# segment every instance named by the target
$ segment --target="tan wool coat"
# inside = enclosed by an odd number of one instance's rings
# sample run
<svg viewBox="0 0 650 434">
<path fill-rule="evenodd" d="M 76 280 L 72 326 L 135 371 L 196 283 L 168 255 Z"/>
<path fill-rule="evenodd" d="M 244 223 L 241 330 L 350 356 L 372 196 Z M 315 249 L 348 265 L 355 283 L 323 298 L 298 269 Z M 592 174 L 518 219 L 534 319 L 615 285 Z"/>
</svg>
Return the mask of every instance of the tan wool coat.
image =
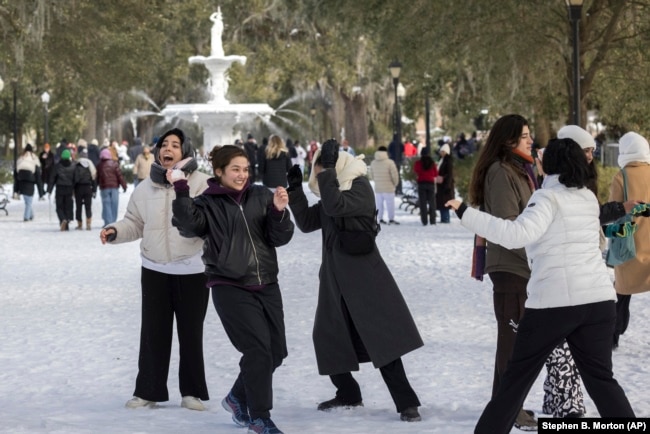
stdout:
<svg viewBox="0 0 650 434">
<path fill-rule="evenodd" d="M 636 252 L 635 258 L 615 267 L 615 288 L 618 294 L 627 295 L 650 291 L 650 217 L 637 217 L 635 221 L 639 227 L 634 235 Z M 650 204 L 650 164 L 641 162 L 633 162 L 627 164 L 625 168 L 628 180 L 627 189 L 627 198 L 645 202 Z M 611 183 L 609 201 L 624 202 L 623 179 L 622 173 L 618 171 Z"/>
</svg>

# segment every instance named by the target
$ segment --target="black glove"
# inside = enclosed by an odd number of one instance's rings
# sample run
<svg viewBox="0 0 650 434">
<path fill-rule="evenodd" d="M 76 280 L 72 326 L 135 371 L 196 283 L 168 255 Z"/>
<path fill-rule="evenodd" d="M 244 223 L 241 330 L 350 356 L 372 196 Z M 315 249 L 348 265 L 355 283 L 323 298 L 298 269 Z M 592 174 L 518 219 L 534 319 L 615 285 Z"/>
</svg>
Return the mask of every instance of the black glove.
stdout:
<svg viewBox="0 0 650 434">
<path fill-rule="evenodd" d="M 329 139 L 323 143 L 321 150 L 321 164 L 324 169 L 334 168 L 338 159 L 339 150 L 339 146 L 338 142 L 334 139 Z"/>
<path fill-rule="evenodd" d="M 296 164 L 291 167 L 287 173 L 288 191 L 293 191 L 302 188 L 303 175 L 300 169 L 299 165 Z"/>
</svg>

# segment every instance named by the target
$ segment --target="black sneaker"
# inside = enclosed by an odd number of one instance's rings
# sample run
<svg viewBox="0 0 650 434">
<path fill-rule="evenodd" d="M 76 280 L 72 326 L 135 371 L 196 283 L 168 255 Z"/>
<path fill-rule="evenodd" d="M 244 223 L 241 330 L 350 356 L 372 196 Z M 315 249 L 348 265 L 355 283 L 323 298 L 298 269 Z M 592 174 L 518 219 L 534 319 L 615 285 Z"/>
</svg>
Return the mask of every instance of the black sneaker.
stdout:
<svg viewBox="0 0 650 434">
<path fill-rule="evenodd" d="M 382 220 L 379 221 L 380 224 L 387 224 L 387 222 L 386 221 L 382 219 Z"/>
<path fill-rule="evenodd" d="M 390 220 L 389 223 L 390 224 L 399 225 L 400 223 L 394 220 Z"/>
<path fill-rule="evenodd" d="M 400 419 L 401 421 L 410 422 L 417 422 L 422 420 L 417 408 L 418 407 L 409 407 L 400 413 Z"/>
<path fill-rule="evenodd" d="M 284 434 L 274 423 L 270 418 L 255 418 L 257 419 L 252 419 L 249 425 L 248 434 Z"/>
<path fill-rule="evenodd" d="M 222 407 L 227 411 L 232 414 L 232 420 L 238 425 L 244 427 L 248 427 L 250 423 L 250 419 L 246 405 L 238 399 L 230 392 L 222 401 Z"/>
<path fill-rule="evenodd" d="M 345 402 L 339 398 L 335 396 L 333 399 L 326 401 L 320 403 L 317 408 L 320 411 L 329 411 L 335 408 L 344 408 L 348 409 L 354 407 L 363 406 L 363 402 L 359 401 L 354 403 L 349 403 Z"/>
</svg>

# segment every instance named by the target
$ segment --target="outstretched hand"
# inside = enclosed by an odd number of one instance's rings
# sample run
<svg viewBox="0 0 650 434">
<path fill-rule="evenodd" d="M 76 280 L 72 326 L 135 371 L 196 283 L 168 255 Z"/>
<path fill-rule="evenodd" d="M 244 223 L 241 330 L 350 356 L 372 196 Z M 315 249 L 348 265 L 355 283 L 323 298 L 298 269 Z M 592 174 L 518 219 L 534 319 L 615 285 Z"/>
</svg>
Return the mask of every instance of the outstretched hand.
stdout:
<svg viewBox="0 0 650 434">
<path fill-rule="evenodd" d="M 324 142 L 321 148 L 321 164 L 324 169 L 333 168 L 335 167 L 339 156 L 339 143 L 334 139 L 329 139 Z"/>
<path fill-rule="evenodd" d="M 450 200 L 445 203 L 445 207 L 452 208 L 455 212 L 459 208 L 462 202 L 458 200 L 454 199 Z"/>
<path fill-rule="evenodd" d="M 284 187 L 277 187 L 274 194 L 273 199 L 273 203 L 275 208 L 279 211 L 283 211 L 286 207 L 288 205 L 289 199 L 287 191 Z"/>
<path fill-rule="evenodd" d="M 292 191 L 301 188 L 303 180 L 303 175 L 300 169 L 299 165 L 296 164 L 291 167 L 287 173 L 288 191 Z"/>
</svg>

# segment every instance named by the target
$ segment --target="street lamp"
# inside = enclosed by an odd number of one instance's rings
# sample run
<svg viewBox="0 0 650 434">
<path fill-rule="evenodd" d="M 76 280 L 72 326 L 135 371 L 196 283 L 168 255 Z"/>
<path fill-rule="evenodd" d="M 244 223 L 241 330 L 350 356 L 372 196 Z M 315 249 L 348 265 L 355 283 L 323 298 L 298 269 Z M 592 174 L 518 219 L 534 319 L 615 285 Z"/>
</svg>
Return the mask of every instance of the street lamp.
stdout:
<svg viewBox="0 0 650 434">
<path fill-rule="evenodd" d="M 312 140 L 316 140 L 315 135 L 315 121 L 316 109 L 315 104 L 312 104 L 310 108 L 310 112 L 312 124 L 311 127 L 312 136 Z"/>
<path fill-rule="evenodd" d="M 400 172 L 401 166 L 402 146 L 401 123 L 399 105 L 399 86 L 400 88 L 399 77 L 401 72 L 402 64 L 396 59 L 389 64 L 389 70 L 393 81 L 394 89 L 394 130 L 393 145 L 397 148 L 392 150 L 395 158 L 395 163 L 397 167 L 398 177 L 398 185 L 396 189 L 396 194 L 402 194 L 402 188 Z"/>
<path fill-rule="evenodd" d="M 581 125 L 580 106 L 580 64 L 579 41 L 579 22 L 581 18 L 583 0 L 565 0 L 569 11 L 569 17 L 572 25 L 573 43 L 573 109 L 573 123 L 579 126 Z"/>
<path fill-rule="evenodd" d="M 47 91 L 43 92 L 41 96 L 41 100 L 44 106 L 44 143 L 49 143 L 48 124 L 48 105 L 50 101 L 50 97 L 49 93 Z"/>
<path fill-rule="evenodd" d="M 14 147 L 13 151 L 14 167 L 13 173 L 14 175 L 14 198 L 18 199 L 19 195 L 18 191 L 17 174 L 17 162 L 18 140 L 17 110 L 17 81 L 15 78 L 12 82 L 13 86 L 13 125 Z"/>
</svg>

